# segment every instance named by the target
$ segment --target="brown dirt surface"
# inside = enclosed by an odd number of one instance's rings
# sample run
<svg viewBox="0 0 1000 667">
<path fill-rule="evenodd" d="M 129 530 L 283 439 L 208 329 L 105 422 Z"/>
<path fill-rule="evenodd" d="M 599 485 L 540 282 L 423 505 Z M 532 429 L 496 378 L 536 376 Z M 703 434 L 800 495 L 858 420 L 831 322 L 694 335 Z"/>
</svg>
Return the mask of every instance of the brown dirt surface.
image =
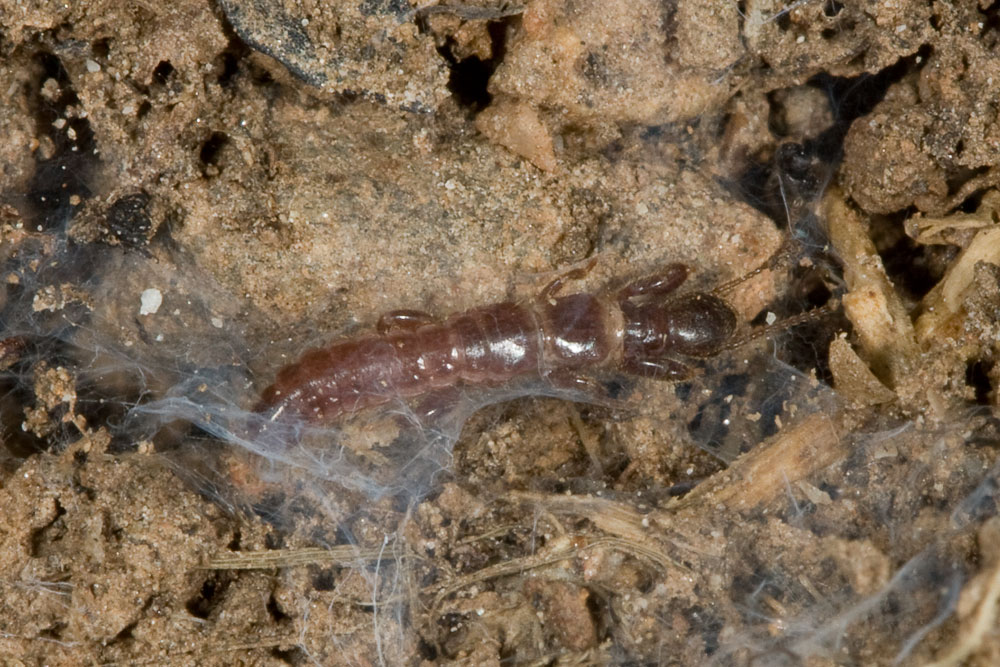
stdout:
<svg viewBox="0 0 1000 667">
<path fill-rule="evenodd" d="M 404 0 L 0 2 L 0 437 L 0 663 L 20 665 L 995 664 L 1000 593 L 998 466 L 1000 408 L 1000 24 L 990 3 L 633 1 L 415 2 Z M 413 308 L 437 317 L 494 302 L 530 302 L 568 269 L 590 267 L 562 289 L 606 295 L 675 261 L 691 267 L 687 290 L 718 295 L 741 323 L 728 349 L 692 364 L 692 378 L 668 384 L 599 367 L 576 384 L 488 382 L 350 417 L 291 437 L 251 413 L 265 387 L 306 349 L 372 331 L 382 312 Z"/>
</svg>

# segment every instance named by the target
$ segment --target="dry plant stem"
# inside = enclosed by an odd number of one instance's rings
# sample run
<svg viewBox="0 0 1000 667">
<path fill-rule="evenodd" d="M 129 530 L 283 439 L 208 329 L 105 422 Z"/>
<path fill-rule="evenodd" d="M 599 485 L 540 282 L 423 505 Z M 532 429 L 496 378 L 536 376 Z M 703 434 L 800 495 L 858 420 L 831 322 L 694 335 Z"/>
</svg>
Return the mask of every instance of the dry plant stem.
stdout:
<svg viewBox="0 0 1000 667">
<path fill-rule="evenodd" d="M 637 544 L 627 539 L 597 538 L 583 544 L 577 544 L 575 540 L 562 540 L 556 548 L 542 553 L 497 564 L 424 588 L 424 593 L 436 593 L 431 608 L 433 612 L 427 618 L 437 618 L 442 604 L 447 597 L 480 582 L 527 572 L 551 566 L 561 562 L 576 558 L 589 551 L 604 549 L 616 550 L 650 562 L 664 571 L 687 569 L 675 563 L 657 546 L 649 540 L 642 540 L 648 544 Z M 581 542 L 589 538 L 580 536 Z"/>
<path fill-rule="evenodd" d="M 935 212 L 941 215 L 956 208 L 975 193 L 990 188 L 996 187 L 1000 182 L 1000 170 L 995 165 L 984 173 L 971 179 L 963 184 L 958 191 L 937 208 Z"/>
<path fill-rule="evenodd" d="M 863 356 L 869 361 L 877 377 L 894 389 L 915 368 L 919 353 L 913 327 L 908 313 L 885 272 L 883 265 L 860 217 L 844 200 L 843 192 L 838 187 L 831 187 L 824 198 L 823 207 L 833 248 L 844 263 L 844 273 L 849 292 L 843 298 L 845 313 L 854 326 Z"/>
<path fill-rule="evenodd" d="M 737 512 L 744 512 L 769 502 L 793 484 L 846 457 L 849 453 L 848 445 L 841 437 L 843 412 L 831 416 L 815 414 L 776 436 L 773 440 L 738 459 L 729 469 L 720 472 L 700 485 L 686 497 L 673 503 L 664 510 L 642 515 L 627 504 L 590 496 L 571 496 L 516 493 L 514 498 L 533 503 L 552 512 L 587 517 L 599 531 L 621 538 L 618 548 L 654 561 L 666 568 L 678 568 L 676 561 L 669 554 L 681 548 L 691 556 L 712 559 L 722 557 L 722 546 L 695 533 L 687 535 L 686 524 L 703 525 L 706 516 L 718 516 L 720 507 Z"/>
<path fill-rule="evenodd" d="M 834 385 L 838 392 L 854 404 L 861 406 L 870 406 L 895 400 L 896 394 L 882 384 L 845 338 L 835 338 L 830 344 L 828 358 L 831 372 L 834 379 Z"/>
<path fill-rule="evenodd" d="M 587 516 L 600 531 L 638 542 L 644 541 L 649 530 L 643 526 L 643 516 L 628 504 L 590 496 L 573 496 L 555 495 L 527 492 L 512 492 L 510 497 L 516 501 L 531 503 L 546 511 L 558 514 L 570 514 L 578 516 Z"/>
<path fill-rule="evenodd" d="M 961 233 L 993 226 L 998 223 L 1000 216 L 1000 190 L 990 190 L 982 196 L 980 204 L 973 213 L 955 212 L 943 217 L 925 216 L 918 213 L 904 223 L 908 235 L 920 244 L 949 244 L 967 247 L 968 243 L 953 238 L 956 232 Z"/>
<path fill-rule="evenodd" d="M 350 545 L 339 545 L 328 548 L 307 548 L 233 553 L 211 559 L 205 566 L 205 569 L 216 570 L 224 569 L 231 570 L 253 570 L 303 566 L 315 564 L 336 564 L 348 566 L 363 561 L 367 562 L 377 560 L 382 550 L 378 547 L 365 549 Z M 403 556 L 409 558 L 416 557 L 413 553 Z"/>
<path fill-rule="evenodd" d="M 441 603 L 447 596 L 464 589 L 478 582 L 525 572 L 551 565 L 573 558 L 579 554 L 581 549 L 574 545 L 568 545 L 561 548 L 536 555 L 504 562 L 493 566 L 486 567 L 468 574 L 451 579 L 437 586 L 431 587 L 439 589 L 432 605 L 432 609 L 438 609 Z"/>
<path fill-rule="evenodd" d="M 617 539 L 594 541 L 586 546 L 591 547 L 601 544 L 642 557 L 655 563 L 665 569 L 687 569 L 669 555 L 669 551 L 683 550 L 697 556 L 716 557 L 721 553 L 717 550 L 680 540 L 672 535 L 657 534 L 650 531 L 647 517 L 638 512 L 628 504 L 591 496 L 573 496 L 547 495 L 528 492 L 515 492 L 512 498 L 530 503 L 551 513 L 587 517 L 600 532 L 616 536 Z"/>
<path fill-rule="evenodd" d="M 915 324 L 917 339 L 923 344 L 928 344 L 942 335 L 954 332 L 960 326 L 964 316 L 963 306 L 967 290 L 973 282 L 976 263 L 983 262 L 1000 265 L 1000 227 L 994 221 L 1000 201 L 996 191 L 985 195 L 979 209 L 973 214 L 982 227 L 975 235 L 969 244 L 949 267 L 944 277 L 922 300 L 922 313 Z M 968 222 L 968 215 L 956 214 L 956 226 Z M 949 218 L 933 219 L 941 228 L 947 227 Z"/>
<path fill-rule="evenodd" d="M 719 506 L 742 512 L 767 503 L 777 495 L 785 493 L 788 485 L 806 479 L 816 472 L 846 457 L 849 453 L 848 443 L 842 438 L 844 413 L 829 415 L 817 413 L 805 418 L 798 424 L 783 431 L 768 443 L 764 443 L 735 461 L 731 467 L 716 474 L 698 486 L 690 494 L 668 505 L 667 511 L 655 513 L 656 522 L 669 524 L 672 516 L 683 514 L 715 513 Z"/>
<path fill-rule="evenodd" d="M 971 243 L 951 265 L 943 278 L 924 299 L 924 311 L 917 321 L 916 326 L 917 338 L 923 343 L 929 343 L 936 339 L 939 334 L 946 334 L 960 324 L 965 292 L 972 283 L 976 264 L 980 261 L 993 264 L 1000 264 L 1000 228 L 992 227 L 978 232 Z M 958 321 L 952 321 L 958 315 Z"/>
</svg>

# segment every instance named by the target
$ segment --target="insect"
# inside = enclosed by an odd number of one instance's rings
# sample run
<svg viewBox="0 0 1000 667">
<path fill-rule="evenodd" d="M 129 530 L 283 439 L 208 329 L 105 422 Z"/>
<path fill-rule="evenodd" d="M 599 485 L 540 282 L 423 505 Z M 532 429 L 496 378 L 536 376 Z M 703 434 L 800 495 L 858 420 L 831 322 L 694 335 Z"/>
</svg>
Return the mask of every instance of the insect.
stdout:
<svg viewBox="0 0 1000 667">
<path fill-rule="evenodd" d="M 381 316 L 376 332 L 306 352 L 299 361 L 280 370 L 273 384 L 265 389 L 255 411 L 266 421 L 300 420 L 307 423 L 324 423 L 396 400 L 428 398 L 461 387 L 498 387 L 523 379 L 541 379 L 557 387 L 576 388 L 592 387 L 593 372 L 605 370 L 670 381 L 682 380 L 693 375 L 692 361 L 708 358 L 745 341 L 736 339 L 738 314 L 718 293 L 765 269 L 770 263 L 716 290 L 677 292 L 689 276 L 689 266 L 673 263 L 654 274 L 632 282 L 618 290 L 560 295 L 567 281 L 583 278 L 595 261 L 568 272 L 549 283 L 533 300 L 488 305 L 458 313 L 439 320 L 424 312 L 404 309 Z"/>
</svg>

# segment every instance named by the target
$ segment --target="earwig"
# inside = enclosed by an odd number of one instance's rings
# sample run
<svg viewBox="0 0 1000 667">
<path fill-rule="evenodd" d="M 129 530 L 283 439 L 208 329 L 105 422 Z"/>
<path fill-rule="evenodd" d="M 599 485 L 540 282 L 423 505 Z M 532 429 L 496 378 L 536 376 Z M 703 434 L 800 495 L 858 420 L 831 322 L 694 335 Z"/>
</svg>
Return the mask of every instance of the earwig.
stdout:
<svg viewBox="0 0 1000 667">
<path fill-rule="evenodd" d="M 541 379 L 556 386 L 569 388 L 593 385 L 586 379 L 599 371 L 617 371 L 628 375 L 676 382 L 693 376 L 692 361 L 709 358 L 743 342 L 736 337 L 739 321 L 735 310 L 718 294 L 739 280 L 712 291 L 677 292 L 690 273 L 686 264 L 672 263 L 655 274 L 635 281 L 618 290 L 596 294 L 580 293 L 558 296 L 566 281 L 582 278 L 593 266 L 593 260 L 588 266 L 570 271 L 547 285 L 536 298 L 522 303 L 508 302 L 471 309 L 439 320 L 421 311 L 399 310 L 381 316 L 376 333 L 336 342 L 327 347 L 306 352 L 299 361 L 280 370 L 273 384 L 266 388 L 255 411 L 266 420 L 296 420 L 321 424 L 399 399 L 418 399 L 461 387 L 498 387 L 523 379 Z"/>
</svg>

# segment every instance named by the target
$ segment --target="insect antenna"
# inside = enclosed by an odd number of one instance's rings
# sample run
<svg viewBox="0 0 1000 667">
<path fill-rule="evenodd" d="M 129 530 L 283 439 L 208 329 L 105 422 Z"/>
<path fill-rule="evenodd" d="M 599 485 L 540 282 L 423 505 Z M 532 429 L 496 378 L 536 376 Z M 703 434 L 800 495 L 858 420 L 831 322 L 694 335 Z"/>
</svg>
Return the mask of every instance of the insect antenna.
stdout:
<svg viewBox="0 0 1000 667">
<path fill-rule="evenodd" d="M 731 291 L 736 287 L 766 270 L 775 270 L 787 263 L 794 258 L 800 245 L 797 241 L 791 238 L 786 238 L 776 251 L 763 263 L 749 272 L 715 287 L 710 293 L 717 295 L 721 295 Z"/>
<path fill-rule="evenodd" d="M 727 351 L 738 348 L 760 338 L 772 335 L 818 319 L 831 314 L 838 310 L 840 306 L 840 300 L 835 298 L 824 305 L 772 324 L 755 328 L 733 339 L 718 349 L 719 352 Z"/>
</svg>

